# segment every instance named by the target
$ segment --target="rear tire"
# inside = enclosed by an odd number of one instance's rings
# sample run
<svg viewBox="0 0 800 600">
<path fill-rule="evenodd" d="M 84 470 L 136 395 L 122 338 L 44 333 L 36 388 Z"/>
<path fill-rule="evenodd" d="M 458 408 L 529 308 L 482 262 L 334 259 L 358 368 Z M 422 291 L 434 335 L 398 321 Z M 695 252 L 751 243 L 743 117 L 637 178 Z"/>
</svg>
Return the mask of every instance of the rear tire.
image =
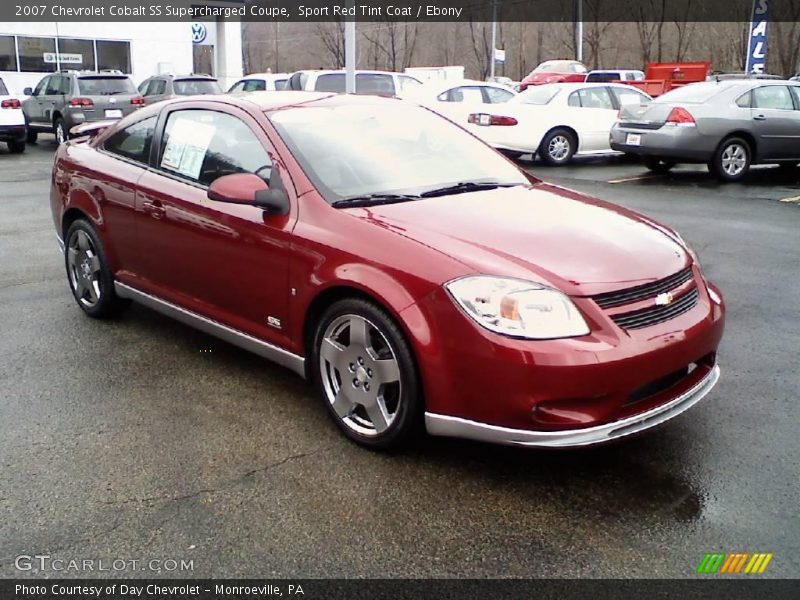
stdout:
<svg viewBox="0 0 800 600">
<path fill-rule="evenodd" d="M 59 145 L 65 143 L 68 139 L 68 135 L 65 124 L 63 118 L 58 117 L 54 122 L 54 133 L 57 141 Z"/>
<path fill-rule="evenodd" d="M 670 171 L 676 164 L 675 162 L 658 157 L 650 156 L 645 156 L 641 159 L 647 169 L 655 173 L 664 174 Z"/>
<path fill-rule="evenodd" d="M 340 429 L 348 438 L 361 445 L 376 450 L 397 449 L 408 443 L 422 427 L 423 402 L 421 385 L 410 346 L 400 328 L 384 310 L 371 302 L 356 298 L 347 298 L 332 304 L 322 315 L 317 324 L 310 351 L 309 374 L 327 410 Z"/>
<path fill-rule="evenodd" d="M 724 182 L 732 182 L 739 181 L 745 177 L 749 170 L 751 162 L 752 152 L 749 144 L 746 140 L 736 137 L 731 137 L 724 140 L 720 145 L 708 165 L 709 171 L 719 179 Z"/>
<path fill-rule="evenodd" d="M 544 162 L 552 166 L 561 166 L 567 164 L 571 159 L 577 149 L 577 141 L 572 133 L 568 130 L 561 128 L 557 128 L 547 133 L 539 146 L 538 153 Z"/>
<path fill-rule="evenodd" d="M 13 141 L 8 142 L 8 146 L 9 152 L 17 154 L 25 152 L 26 146 L 26 142 L 23 140 L 19 140 Z"/>
<path fill-rule="evenodd" d="M 113 276 L 107 262 L 105 253 L 101 241 L 94 228 L 87 220 L 79 219 L 71 224 L 65 236 L 65 265 L 70 288 L 76 301 L 85 314 L 93 318 L 107 318 L 117 315 L 121 309 L 127 306 L 128 302 L 119 298 L 115 293 Z"/>
<path fill-rule="evenodd" d="M 34 144 L 37 142 L 38 136 L 38 132 L 30 129 L 29 127 L 26 134 L 26 139 L 27 143 Z"/>
</svg>

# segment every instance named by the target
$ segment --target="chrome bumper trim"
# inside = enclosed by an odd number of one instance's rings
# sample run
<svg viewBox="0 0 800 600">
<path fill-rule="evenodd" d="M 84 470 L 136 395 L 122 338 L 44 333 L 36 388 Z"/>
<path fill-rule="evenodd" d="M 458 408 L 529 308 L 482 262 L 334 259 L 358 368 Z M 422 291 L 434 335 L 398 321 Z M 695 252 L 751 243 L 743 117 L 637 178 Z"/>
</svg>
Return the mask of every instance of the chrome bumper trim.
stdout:
<svg viewBox="0 0 800 600">
<path fill-rule="evenodd" d="M 431 435 L 457 437 L 493 443 L 529 447 L 563 448 L 593 445 L 611 441 L 652 428 L 673 418 L 690 408 L 708 394 L 716 384 L 720 375 L 720 366 L 716 365 L 707 375 L 693 387 L 671 401 L 646 412 L 613 422 L 589 428 L 554 431 L 541 431 L 512 429 L 473 421 L 461 418 L 431 413 L 425 413 L 426 428 Z"/>
<path fill-rule="evenodd" d="M 242 332 L 149 294 L 116 281 L 114 285 L 116 294 L 120 297 L 134 300 L 154 310 L 190 326 L 254 353 L 291 370 L 305 378 L 305 359 L 288 351 Z"/>
</svg>

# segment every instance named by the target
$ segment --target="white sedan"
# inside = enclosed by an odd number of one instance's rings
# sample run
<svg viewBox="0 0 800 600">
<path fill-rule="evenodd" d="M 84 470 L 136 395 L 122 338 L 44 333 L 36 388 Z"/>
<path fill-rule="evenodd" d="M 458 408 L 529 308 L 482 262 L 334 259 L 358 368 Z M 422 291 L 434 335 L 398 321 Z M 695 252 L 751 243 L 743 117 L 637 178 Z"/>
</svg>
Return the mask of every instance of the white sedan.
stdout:
<svg viewBox="0 0 800 600">
<path fill-rule="evenodd" d="M 10 153 L 20 153 L 24 152 L 26 145 L 26 124 L 19 97 L 10 95 L 2 79 L 0 79 L 0 142 L 5 142 L 8 146 Z"/>
<path fill-rule="evenodd" d="M 278 91 L 283 90 L 290 75 L 286 73 L 255 73 L 244 77 L 231 86 L 227 93 L 259 91 Z"/>
<path fill-rule="evenodd" d="M 557 83 L 530 87 L 506 103 L 486 111 L 475 111 L 469 115 L 467 128 L 479 137 L 496 148 L 512 155 L 533 154 L 552 165 L 567 164 L 575 154 L 584 155 L 612 153 L 609 143 L 610 130 L 616 121 L 620 107 L 632 104 L 648 104 L 652 98 L 632 87 L 622 84 L 598 83 Z"/>
<path fill-rule="evenodd" d="M 507 103 L 518 94 L 502 84 L 491 83 L 472 80 L 458 80 L 430 83 L 423 85 L 406 95 L 407 98 L 435 111 L 462 126 L 466 127 L 470 113 L 493 110 L 494 105 Z"/>
</svg>

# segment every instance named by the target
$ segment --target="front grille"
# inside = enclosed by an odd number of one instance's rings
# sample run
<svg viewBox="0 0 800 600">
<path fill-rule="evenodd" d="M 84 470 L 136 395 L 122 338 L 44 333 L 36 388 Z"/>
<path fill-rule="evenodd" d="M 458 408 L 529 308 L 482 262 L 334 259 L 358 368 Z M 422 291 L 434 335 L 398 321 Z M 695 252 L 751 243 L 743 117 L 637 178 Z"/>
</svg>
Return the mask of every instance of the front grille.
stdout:
<svg viewBox="0 0 800 600">
<path fill-rule="evenodd" d="M 658 324 L 676 317 L 690 310 L 697 304 L 698 298 L 698 290 L 695 288 L 674 300 L 671 304 L 664 306 L 657 305 L 633 312 L 618 314 L 612 316 L 613 321 L 618 325 L 626 329 L 638 329 Z"/>
<path fill-rule="evenodd" d="M 658 294 L 669 291 L 689 281 L 692 277 L 692 269 L 689 267 L 681 271 L 658 281 L 614 292 L 608 292 L 591 297 L 602 308 L 610 308 L 632 303 L 644 299 L 657 296 Z"/>
</svg>

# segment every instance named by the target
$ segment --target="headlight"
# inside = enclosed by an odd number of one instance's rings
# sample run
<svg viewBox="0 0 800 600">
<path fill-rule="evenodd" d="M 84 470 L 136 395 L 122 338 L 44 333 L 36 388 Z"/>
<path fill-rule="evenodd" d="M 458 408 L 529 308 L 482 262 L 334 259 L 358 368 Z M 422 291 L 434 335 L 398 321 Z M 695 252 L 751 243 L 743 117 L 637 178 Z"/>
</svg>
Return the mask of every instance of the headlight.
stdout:
<svg viewBox="0 0 800 600">
<path fill-rule="evenodd" d="M 581 336 L 588 334 L 590 330 L 582 316 L 570 299 L 559 291 L 529 281 L 488 276 L 470 276 L 447 283 L 445 287 L 456 301 L 473 320 L 485 328 L 497 333 L 529 339 L 549 339 Z"/>
</svg>

